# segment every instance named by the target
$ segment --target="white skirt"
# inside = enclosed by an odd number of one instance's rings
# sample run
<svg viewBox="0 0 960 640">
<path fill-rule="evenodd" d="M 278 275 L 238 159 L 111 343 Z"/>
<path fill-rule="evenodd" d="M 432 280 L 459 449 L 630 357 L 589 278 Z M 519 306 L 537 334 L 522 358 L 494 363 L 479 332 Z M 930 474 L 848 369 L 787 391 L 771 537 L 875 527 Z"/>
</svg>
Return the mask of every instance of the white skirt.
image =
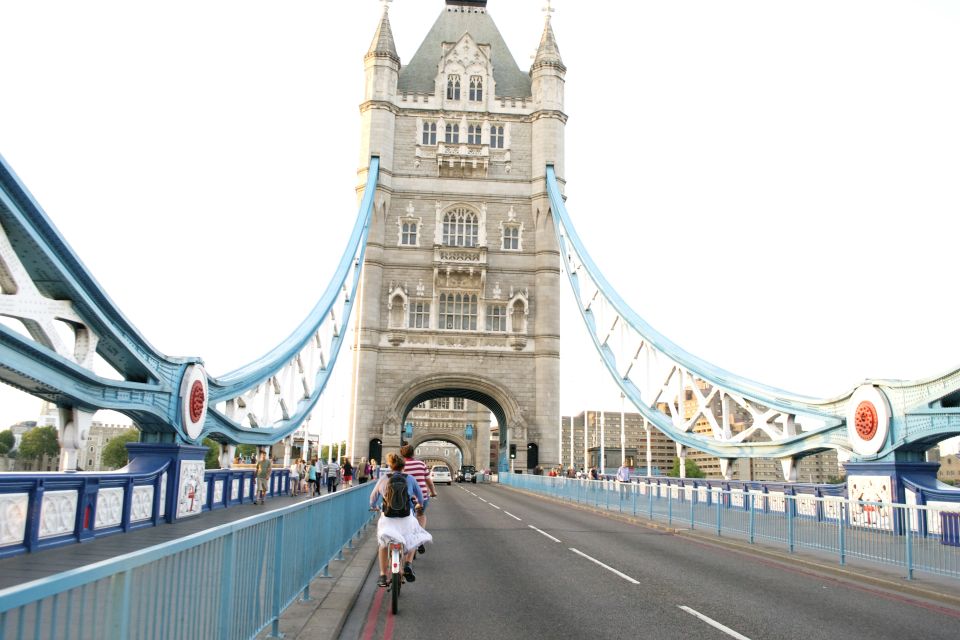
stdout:
<svg viewBox="0 0 960 640">
<path fill-rule="evenodd" d="M 406 551 L 414 549 L 421 545 L 433 540 L 432 535 L 420 526 L 412 510 L 411 514 L 406 517 L 400 518 L 395 517 L 389 518 L 381 514 L 377 526 L 377 538 L 380 547 L 387 547 L 390 542 L 397 541 L 402 542 Z"/>
</svg>

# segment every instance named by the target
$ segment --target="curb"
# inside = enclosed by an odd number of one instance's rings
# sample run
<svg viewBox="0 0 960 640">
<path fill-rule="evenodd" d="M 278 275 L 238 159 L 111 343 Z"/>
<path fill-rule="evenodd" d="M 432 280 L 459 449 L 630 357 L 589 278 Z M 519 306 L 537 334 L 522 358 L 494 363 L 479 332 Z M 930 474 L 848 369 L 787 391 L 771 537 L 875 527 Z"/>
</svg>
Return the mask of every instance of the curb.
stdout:
<svg viewBox="0 0 960 640">
<path fill-rule="evenodd" d="M 835 578 L 869 584 L 873 586 L 953 606 L 960 607 L 960 593 L 945 593 L 928 589 L 886 577 L 874 575 L 844 566 L 826 564 L 810 558 L 783 552 L 771 548 L 734 539 L 710 535 L 686 528 L 682 529 L 647 519 L 605 510 L 501 484 L 504 489 L 550 501 L 632 524 L 690 539 L 697 542 L 742 552 L 750 551 L 750 555 L 762 556 L 767 559 L 790 565 L 800 565 L 810 570 L 825 574 L 830 574 Z"/>
<path fill-rule="evenodd" d="M 328 568 L 329 576 L 316 577 L 309 585 L 310 601 L 296 600 L 280 616 L 280 626 L 281 637 L 293 640 L 300 638 L 315 640 L 334 640 L 339 637 L 345 623 L 358 598 L 370 569 L 377 557 L 376 527 L 375 523 L 366 526 L 356 537 L 352 548 L 343 550 L 343 560 L 332 560 Z M 258 634 L 257 639 L 271 638 L 269 628 Z"/>
</svg>

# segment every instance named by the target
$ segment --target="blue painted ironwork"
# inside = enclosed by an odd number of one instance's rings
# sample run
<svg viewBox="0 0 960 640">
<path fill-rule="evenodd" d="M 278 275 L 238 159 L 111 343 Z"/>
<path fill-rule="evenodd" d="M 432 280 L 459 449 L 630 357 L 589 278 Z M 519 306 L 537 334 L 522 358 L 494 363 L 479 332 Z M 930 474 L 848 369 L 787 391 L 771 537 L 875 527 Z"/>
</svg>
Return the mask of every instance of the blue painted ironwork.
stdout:
<svg viewBox="0 0 960 640">
<path fill-rule="evenodd" d="M 499 477 L 502 484 L 599 509 L 616 510 L 609 500 L 611 494 L 631 493 L 635 503 L 638 496 L 647 499 L 646 517 L 650 520 L 660 520 L 674 525 L 674 505 L 686 503 L 692 515 L 687 518 L 689 528 L 711 530 L 719 536 L 739 537 L 751 543 L 765 542 L 783 546 L 792 553 L 802 548 L 836 554 L 841 565 L 850 557 L 903 568 L 908 578 L 919 571 L 960 579 L 960 546 L 955 546 L 953 529 L 940 529 L 943 519 L 960 518 L 960 501 L 937 508 L 921 505 L 864 502 L 826 493 L 823 486 L 773 483 L 733 483 L 698 480 L 694 482 L 673 478 L 643 478 L 625 485 L 607 480 L 572 479 L 524 474 L 501 473 Z"/>
<path fill-rule="evenodd" d="M 895 455 L 914 460 L 936 442 L 960 434 L 960 369 L 922 381 L 872 380 L 846 394 L 830 399 L 820 400 L 783 391 L 727 372 L 681 349 L 643 320 L 616 292 L 593 261 L 571 223 L 553 166 L 547 165 L 546 181 L 561 258 L 584 322 L 604 365 L 620 388 L 648 421 L 680 444 L 729 460 L 742 457 L 780 458 L 786 461 L 828 449 L 840 450 L 855 460 L 893 459 Z M 848 427 L 848 420 L 860 392 L 869 389 L 876 405 L 890 404 L 889 433 L 875 450 L 856 451 L 855 434 Z M 720 424 L 707 408 L 711 403 L 722 403 L 725 417 L 734 403 L 752 418 L 750 434 L 734 434 L 727 423 Z M 684 391 L 693 394 L 714 432 L 703 434 L 692 431 L 699 413 L 692 420 L 684 414 Z M 755 432 L 766 432 L 769 438 L 747 438 Z"/>
<path fill-rule="evenodd" d="M 0 156 L 0 230 L 19 263 L 41 296 L 56 304 L 75 331 L 77 340 L 73 359 L 55 348 L 53 333 L 30 318 L 22 319 L 33 340 L 0 324 L 0 381 L 61 406 L 91 411 L 113 409 L 130 417 L 149 440 L 196 443 L 209 436 L 226 443 L 272 444 L 294 432 L 304 422 L 320 398 L 338 356 L 359 283 L 379 171 L 379 158 L 371 157 L 367 182 L 354 227 L 335 273 L 321 299 L 291 335 L 263 357 L 222 377 L 208 379 L 209 399 L 202 429 L 195 438 L 186 432 L 181 384 L 192 367 L 203 363 L 199 357 L 178 358 L 166 356 L 155 349 L 126 318 L 99 285 L 7 163 Z M 243 411 L 230 411 L 230 407 L 242 406 L 244 396 L 259 385 L 277 384 L 277 375 L 287 367 L 304 365 L 297 358 L 311 340 L 319 342 L 322 334 L 329 342 L 314 376 L 308 371 L 302 395 L 290 406 L 281 399 L 278 418 L 267 424 L 243 424 Z M 121 375 L 123 380 L 111 380 L 94 374 L 91 364 L 94 351 Z M 1 282 L 5 294 L 16 283 Z"/>
<path fill-rule="evenodd" d="M 147 471 L 96 473 L 0 473 L 0 500 L 26 495 L 26 517 L 21 537 L 13 540 L 0 540 L 0 558 L 56 547 L 174 521 L 177 505 L 177 477 L 168 461 Z M 254 502 L 254 469 L 237 469 L 210 470 L 205 473 L 205 486 L 199 499 L 203 499 L 202 512 Z M 68 530 L 41 538 L 41 518 L 45 494 L 50 492 L 76 492 L 75 508 L 69 515 L 71 525 Z M 118 521 L 107 526 L 98 526 L 98 498 L 105 490 L 122 489 L 122 514 Z M 267 497 L 289 495 L 289 469 L 273 469 Z M 133 508 L 134 495 L 138 487 L 152 487 L 151 504 Z M 14 510 L 4 513 L 6 529 L 18 526 L 9 519 Z M 166 478 L 166 489 L 161 485 Z"/>
<path fill-rule="evenodd" d="M 0 591 L 0 638 L 39 637 L 65 639 L 78 636 L 104 638 L 253 638 L 267 627 L 276 624 L 282 611 L 305 592 L 309 584 L 371 520 L 367 490 L 356 487 L 200 532 L 183 538 L 46 578 Z"/>
</svg>

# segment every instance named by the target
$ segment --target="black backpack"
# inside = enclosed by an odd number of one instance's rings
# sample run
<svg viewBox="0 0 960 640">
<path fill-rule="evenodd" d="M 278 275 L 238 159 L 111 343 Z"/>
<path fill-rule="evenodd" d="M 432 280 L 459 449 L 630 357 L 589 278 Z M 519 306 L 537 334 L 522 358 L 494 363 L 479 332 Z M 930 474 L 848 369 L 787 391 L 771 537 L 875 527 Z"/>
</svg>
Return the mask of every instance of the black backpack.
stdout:
<svg viewBox="0 0 960 640">
<path fill-rule="evenodd" d="M 388 480 L 384 496 L 384 505 L 383 512 L 386 517 L 406 517 L 410 515 L 410 496 L 406 479 L 408 475 L 398 472 L 390 476 Z"/>
</svg>

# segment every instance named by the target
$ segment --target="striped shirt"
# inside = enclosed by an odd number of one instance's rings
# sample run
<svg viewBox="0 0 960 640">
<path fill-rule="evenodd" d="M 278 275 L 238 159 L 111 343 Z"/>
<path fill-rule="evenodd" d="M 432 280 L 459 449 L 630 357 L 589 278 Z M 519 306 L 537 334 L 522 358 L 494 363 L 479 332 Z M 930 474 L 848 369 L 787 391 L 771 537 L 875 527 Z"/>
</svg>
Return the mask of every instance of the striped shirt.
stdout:
<svg viewBox="0 0 960 640">
<path fill-rule="evenodd" d="M 423 461 L 413 458 L 405 459 L 403 472 L 414 477 L 421 489 L 424 495 L 428 496 L 428 489 L 426 481 L 428 474 L 428 469 Z"/>
</svg>

